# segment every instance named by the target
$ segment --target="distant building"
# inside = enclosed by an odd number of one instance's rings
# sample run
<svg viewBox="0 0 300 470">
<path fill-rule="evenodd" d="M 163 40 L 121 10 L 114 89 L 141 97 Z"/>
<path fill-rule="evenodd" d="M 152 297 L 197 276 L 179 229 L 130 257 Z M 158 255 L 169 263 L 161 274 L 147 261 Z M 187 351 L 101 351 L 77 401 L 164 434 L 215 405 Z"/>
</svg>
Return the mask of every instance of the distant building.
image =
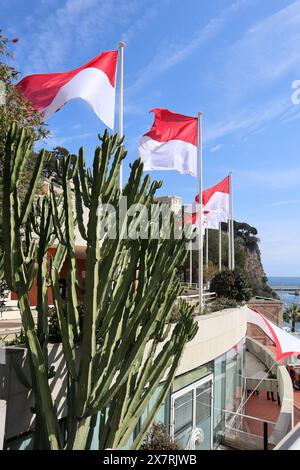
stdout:
<svg viewBox="0 0 300 470">
<path fill-rule="evenodd" d="M 161 203 L 169 205 L 170 209 L 175 213 L 179 213 L 182 207 L 182 198 L 178 196 L 160 196 L 162 197 L 157 197 L 157 200 Z"/>
</svg>

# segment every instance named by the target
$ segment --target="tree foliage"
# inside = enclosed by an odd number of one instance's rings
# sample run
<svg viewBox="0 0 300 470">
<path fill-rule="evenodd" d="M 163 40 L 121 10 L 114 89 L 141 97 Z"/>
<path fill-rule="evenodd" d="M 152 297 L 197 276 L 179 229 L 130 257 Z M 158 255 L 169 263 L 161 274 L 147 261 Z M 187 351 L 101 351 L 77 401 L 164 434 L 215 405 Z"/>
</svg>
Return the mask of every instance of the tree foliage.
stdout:
<svg viewBox="0 0 300 470">
<path fill-rule="evenodd" d="M 286 309 L 284 313 L 284 320 L 291 323 L 291 328 L 292 332 L 295 332 L 296 328 L 296 323 L 300 322 L 300 306 L 294 303 L 292 303 L 289 308 Z"/>
<path fill-rule="evenodd" d="M 247 223 L 234 221 L 234 235 L 235 239 L 239 238 L 243 241 L 245 245 L 249 250 L 253 250 L 258 247 L 259 239 L 257 236 L 257 229 Z M 228 224 L 226 223 L 222 223 L 222 230 L 226 230 L 227 232 Z"/>
<path fill-rule="evenodd" d="M 4 145 L 7 133 L 12 122 L 15 121 L 27 130 L 34 140 L 37 140 L 46 137 L 49 133 L 46 129 L 41 118 L 41 115 L 32 108 L 29 101 L 24 98 L 18 91 L 15 86 L 19 78 L 19 72 L 10 64 L 13 58 L 13 54 L 9 48 L 11 41 L 3 35 L 2 31 L 0 29 L 0 76 L 1 90 L 4 97 L 3 103 L 0 107 L 0 150 Z"/>
<path fill-rule="evenodd" d="M 218 297 L 224 297 L 238 301 L 246 301 L 250 299 L 252 295 L 252 290 L 250 282 L 246 272 L 241 270 L 236 270 L 232 271 L 228 270 L 223 270 L 216 274 L 216 276 L 212 279 L 210 287 L 211 292 L 216 292 Z"/>
<path fill-rule="evenodd" d="M 155 422 L 147 433 L 145 437 L 144 441 L 141 446 L 141 450 L 176 450 L 180 449 L 179 444 L 175 441 L 172 440 L 169 434 L 166 426 L 159 422 L 157 423 Z"/>
<path fill-rule="evenodd" d="M 0 29 L 0 92 L 1 96 L 0 105 L 0 202 L 2 198 L 3 181 L 4 147 L 7 135 L 13 121 L 14 122 L 26 129 L 31 138 L 36 141 L 46 137 L 49 133 L 42 121 L 41 115 L 34 110 L 29 103 L 18 91 L 15 86 L 19 78 L 19 73 L 11 64 L 13 55 L 9 47 L 13 41 L 4 36 Z M 31 157 L 25 164 L 18 183 L 18 188 L 20 197 L 25 192 L 36 161 L 37 156 L 33 151 Z M 0 206 L 0 225 L 2 219 L 1 204 Z M 1 248 L 1 232 L 0 234 L 0 250 Z"/>
</svg>

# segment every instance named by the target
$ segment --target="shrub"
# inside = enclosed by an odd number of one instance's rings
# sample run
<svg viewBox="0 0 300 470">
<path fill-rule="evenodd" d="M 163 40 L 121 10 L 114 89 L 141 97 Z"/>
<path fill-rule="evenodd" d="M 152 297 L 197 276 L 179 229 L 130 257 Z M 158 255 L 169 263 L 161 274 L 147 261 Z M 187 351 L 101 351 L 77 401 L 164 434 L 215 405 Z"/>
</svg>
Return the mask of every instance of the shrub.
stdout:
<svg viewBox="0 0 300 470">
<path fill-rule="evenodd" d="M 210 312 L 213 312 L 221 310 L 228 308 L 236 308 L 238 305 L 237 301 L 234 299 L 229 298 L 225 297 L 220 297 L 215 301 L 210 304 L 209 305 Z"/>
<path fill-rule="evenodd" d="M 61 341 L 61 337 L 59 324 L 57 314 L 55 307 L 49 307 L 48 310 L 48 315 L 49 337 L 49 342 L 52 343 L 60 343 Z M 79 303 L 78 305 L 78 309 L 80 325 L 80 330 L 82 330 L 83 316 L 83 303 Z"/>
<path fill-rule="evenodd" d="M 252 295 L 252 291 L 250 282 L 248 276 L 245 271 L 239 270 L 232 271 L 228 270 L 223 270 L 218 273 L 211 281 L 210 290 L 217 293 L 217 297 L 225 297 L 229 299 L 233 299 L 239 302 L 242 301 L 246 301 L 250 299 Z"/>
<path fill-rule="evenodd" d="M 4 344 L 7 346 L 18 345 L 25 345 L 26 343 L 26 336 L 23 329 L 21 329 L 20 333 L 16 333 L 14 339 L 8 340 L 4 340 Z"/>
<path fill-rule="evenodd" d="M 176 450 L 181 449 L 179 445 L 176 441 L 172 441 L 166 427 L 160 422 L 154 423 L 146 435 L 144 441 L 141 446 L 141 450 Z"/>
</svg>

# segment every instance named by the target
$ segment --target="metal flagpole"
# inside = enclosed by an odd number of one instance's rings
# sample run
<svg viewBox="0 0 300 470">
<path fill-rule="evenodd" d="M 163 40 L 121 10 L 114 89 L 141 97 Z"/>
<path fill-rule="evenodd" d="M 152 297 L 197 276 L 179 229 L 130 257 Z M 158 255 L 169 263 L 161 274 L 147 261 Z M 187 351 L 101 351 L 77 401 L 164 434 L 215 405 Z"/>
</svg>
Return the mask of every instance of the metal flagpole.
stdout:
<svg viewBox="0 0 300 470">
<path fill-rule="evenodd" d="M 190 253 L 190 277 L 189 275 L 190 281 L 190 287 L 192 287 L 192 280 L 193 282 L 192 275 L 192 242 L 191 240 L 189 245 Z"/>
<path fill-rule="evenodd" d="M 219 271 L 223 270 L 222 269 L 222 235 L 221 226 L 221 222 L 219 222 Z"/>
<path fill-rule="evenodd" d="M 228 269 L 231 270 L 232 268 L 232 257 L 231 250 L 232 246 L 231 239 L 231 216 L 232 218 L 231 209 L 231 199 L 230 178 L 231 180 L 230 175 L 229 173 L 229 196 L 230 200 L 229 207 L 228 228 Z"/>
<path fill-rule="evenodd" d="M 228 269 L 231 270 L 231 229 L 230 216 L 229 214 L 228 223 Z"/>
<path fill-rule="evenodd" d="M 206 246 L 205 244 L 206 252 L 206 261 L 205 261 L 207 268 L 208 266 L 208 236 L 209 236 L 208 232 L 208 228 L 206 228 Z"/>
<path fill-rule="evenodd" d="M 123 128 L 123 80 L 124 58 L 124 50 L 125 44 L 124 42 L 120 42 L 118 46 L 119 47 L 120 55 L 120 65 L 119 86 L 119 111 L 118 109 L 119 114 L 118 133 L 120 137 L 123 137 L 124 133 Z M 118 182 L 120 191 L 122 191 L 122 169 L 123 164 L 121 162 L 118 178 Z"/>
<path fill-rule="evenodd" d="M 233 189 L 232 176 L 232 172 L 230 172 L 230 199 L 231 223 L 231 269 L 234 270 L 235 268 L 235 256 L 234 237 L 234 230 L 233 211 Z"/>
<path fill-rule="evenodd" d="M 199 302 L 199 314 L 201 314 L 203 303 L 203 224 L 202 201 L 202 192 L 203 188 L 202 173 L 202 113 L 198 111 L 198 125 L 197 148 L 198 177 L 199 185 L 199 206 L 198 229 L 198 280 Z"/>
</svg>

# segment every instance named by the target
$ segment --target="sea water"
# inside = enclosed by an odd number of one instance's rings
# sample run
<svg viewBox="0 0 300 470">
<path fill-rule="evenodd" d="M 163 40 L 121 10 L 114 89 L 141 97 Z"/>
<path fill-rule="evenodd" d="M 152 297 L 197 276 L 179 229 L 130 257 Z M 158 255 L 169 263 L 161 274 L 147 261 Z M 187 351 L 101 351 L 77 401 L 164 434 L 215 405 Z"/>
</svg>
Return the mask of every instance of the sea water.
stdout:
<svg viewBox="0 0 300 470">
<path fill-rule="evenodd" d="M 291 286 L 300 287 L 300 277 L 268 277 L 268 284 L 273 287 L 278 286 L 279 290 L 276 290 L 276 292 L 284 304 L 284 308 L 289 308 L 292 303 L 296 304 L 300 306 L 300 295 L 295 295 L 295 291 L 280 291 L 280 287 Z M 300 323 L 296 323 L 296 330 L 300 332 Z M 290 324 L 286 322 L 283 323 L 287 326 L 290 326 Z"/>
</svg>

